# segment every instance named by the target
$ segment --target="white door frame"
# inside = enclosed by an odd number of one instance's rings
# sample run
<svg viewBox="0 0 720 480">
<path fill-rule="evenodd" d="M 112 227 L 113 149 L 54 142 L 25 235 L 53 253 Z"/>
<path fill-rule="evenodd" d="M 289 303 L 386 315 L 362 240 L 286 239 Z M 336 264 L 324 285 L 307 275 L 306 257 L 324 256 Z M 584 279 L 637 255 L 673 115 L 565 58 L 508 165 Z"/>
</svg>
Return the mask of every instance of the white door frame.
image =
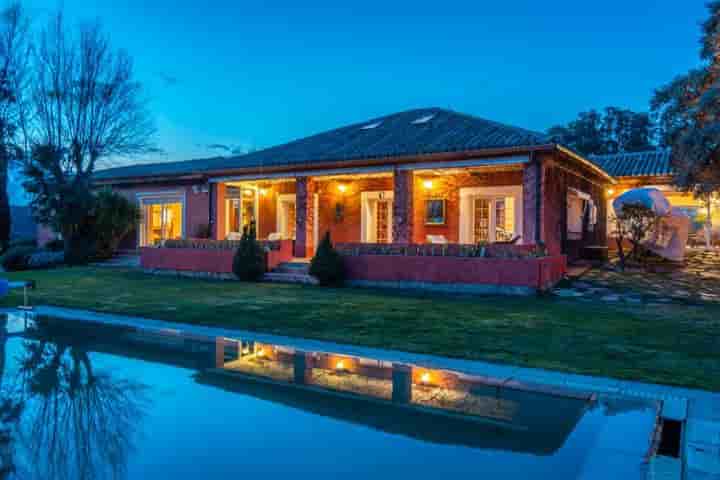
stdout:
<svg viewBox="0 0 720 480">
<path fill-rule="evenodd" d="M 394 192 L 390 190 L 388 191 L 377 191 L 361 192 L 361 236 L 360 241 L 363 243 L 376 243 L 376 232 L 374 231 L 375 219 L 370 217 L 374 211 L 370 207 L 370 201 L 387 200 L 390 204 L 388 211 L 388 237 L 392 243 L 393 233 L 393 210 Z"/>
<path fill-rule="evenodd" d="M 290 203 L 296 204 L 296 194 L 292 193 L 293 194 L 278 194 L 276 202 L 276 233 L 279 233 L 283 239 L 289 239 L 289 232 L 286 231 L 287 219 L 288 213 L 283 204 Z"/>
<path fill-rule="evenodd" d="M 514 200 L 514 227 L 513 236 L 521 236 L 520 243 L 524 243 L 522 238 L 523 226 L 523 188 L 520 184 L 516 186 L 490 187 L 480 187 L 460 188 L 459 231 L 460 243 L 466 244 L 470 244 L 474 243 L 473 235 L 474 213 L 473 202 L 476 197 L 491 199 L 490 226 L 490 231 L 493 236 L 495 232 L 495 200 L 506 197 L 512 197 Z"/>
</svg>

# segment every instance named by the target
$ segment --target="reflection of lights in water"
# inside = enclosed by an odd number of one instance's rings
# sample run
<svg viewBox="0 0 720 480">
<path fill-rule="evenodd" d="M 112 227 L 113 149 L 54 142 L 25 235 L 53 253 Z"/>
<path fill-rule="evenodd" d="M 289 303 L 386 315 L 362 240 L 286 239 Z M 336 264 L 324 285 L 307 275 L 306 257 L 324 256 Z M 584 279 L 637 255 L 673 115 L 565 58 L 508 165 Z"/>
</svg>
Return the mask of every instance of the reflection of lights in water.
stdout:
<svg viewBox="0 0 720 480">
<path fill-rule="evenodd" d="M 421 383 L 425 384 L 429 384 L 431 378 L 429 372 L 423 372 L 420 378 Z"/>
</svg>

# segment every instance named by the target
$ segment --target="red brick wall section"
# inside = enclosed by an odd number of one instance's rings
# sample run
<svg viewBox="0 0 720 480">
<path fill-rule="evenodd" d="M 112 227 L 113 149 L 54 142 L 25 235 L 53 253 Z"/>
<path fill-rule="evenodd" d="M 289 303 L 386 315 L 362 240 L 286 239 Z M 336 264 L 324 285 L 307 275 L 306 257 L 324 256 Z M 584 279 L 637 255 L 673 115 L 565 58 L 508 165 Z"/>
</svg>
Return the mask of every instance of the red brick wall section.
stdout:
<svg viewBox="0 0 720 480">
<path fill-rule="evenodd" d="M 296 185 L 296 233 L 295 256 L 300 257 L 307 257 L 312 256 L 314 250 L 313 245 L 313 233 L 314 219 L 313 196 L 315 189 L 314 181 L 310 178 L 306 177 L 297 178 Z"/>
<path fill-rule="evenodd" d="M 413 243 L 426 243 L 428 235 L 442 235 L 451 243 L 459 243 L 460 217 L 460 188 L 507 186 L 521 185 L 523 181 L 523 172 L 518 170 L 506 170 L 504 171 L 496 171 L 469 173 L 460 173 L 449 175 L 415 175 L 413 185 L 414 208 L 413 221 Z M 446 200 L 446 223 L 442 225 L 425 225 L 425 204 L 426 200 L 438 198 Z M 425 187 L 426 181 L 432 182 L 432 188 Z"/>
<path fill-rule="evenodd" d="M 225 196 L 226 188 L 225 184 L 218 183 L 213 186 L 213 196 L 212 200 L 214 203 L 213 236 L 217 240 L 224 240 L 226 236 L 226 207 Z"/>
<path fill-rule="evenodd" d="M 318 238 L 322 239 L 326 232 L 330 232 L 333 243 L 359 242 L 361 238 L 362 221 L 361 216 L 361 192 L 393 191 L 393 182 L 391 177 L 378 177 L 376 178 L 362 178 L 346 180 L 338 180 L 324 181 L 316 178 L 316 192 L 318 196 L 319 213 Z M 340 191 L 339 186 L 346 188 L 345 192 Z"/>
<path fill-rule="evenodd" d="M 532 243 L 536 243 L 537 227 L 537 192 L 538 188 L 537 183 L 540 172 L 539 162 L 535 160 L 530 163 L 526 164 L 523 170 L 523 175 L 522 179 L 523 185 L 523 238 L 525 242 Z"/>
<path fill-rule="evenodd" d="M 541 289 L 549 288 L 560 280 L 566 272 L 565 256 L 521 259 L 492 259 L 448 257 L 398 256 L 378 255 L 344 256 L 348 277 L 352 280 L 362 280 L 378 282 L 424 282 L 444 284 L 474 284 L 527 287 Z"/>
<path fill-rule="evenodd" d="M 598 180 L 589 181 L 590 173 L 581 172 L 575 165 L 570 167 L 572 171 L 568 171 L 568 166 L 560 156 L 544 158 L 542 166 L 543 175 L 542 182 L 543 195 L 542 214 L 542 237 L 551 255 L 566 254 L 571 261 L 580 258 L 584 247 L 594 245 L 605 245 L 607 241 L 607 203 L 605 197 L 605 186 Z M 598 209 L 598 222 L 593 232 L 586 232 L 581 240 L 568 240 L 566 232 L 567 228 L 567 193 L 571 187 L 589 194 L 593 199 Z"/>
<path fill-rule="evenodd" d="M 412 171 L 405 171 L 395 170 L 394 177 L 393 227 L 393 243 L 408 244 L 413 242 L 414 217 L 412 213 L 414 206 L 413 197 L 414 183 Z"/>
</svg>

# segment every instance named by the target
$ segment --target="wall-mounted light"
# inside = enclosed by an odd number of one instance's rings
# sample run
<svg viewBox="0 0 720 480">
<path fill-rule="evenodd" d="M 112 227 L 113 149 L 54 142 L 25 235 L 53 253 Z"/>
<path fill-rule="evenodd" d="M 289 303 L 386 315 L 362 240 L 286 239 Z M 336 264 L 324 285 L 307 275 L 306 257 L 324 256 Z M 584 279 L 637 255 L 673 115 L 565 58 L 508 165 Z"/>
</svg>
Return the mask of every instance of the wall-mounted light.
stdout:
<svg viewBox="0 0 720 480">
<path fill-rule="evenodd" d="M 612 188 L 608 188 L 606 192 L 608 196 L 610 196 L 614 194 L 615 192 L 616 191 Z"/>
<path fill-rule="evenodd" d="M 247 189 L 243 191 L 243 195 L 249 197 L 253 195 L 253 191 Z"/>
<path fill-rule="evenodd" d="M 429 384 L 431 379 L 430 374 L 429 372 L 423 372 L 421 375 L 420 379 L 421 383 L 426 385 Z"/>
<path fill-rule="evenodd" d="M 343 184 L 339 184 L 337 188 L 340 193 L 344 193 L 346 192 L 348 188 L 347 185 Z"/>
<path fill-rule="evenodd" d="M 340 360 L 336 362 L 335 369 L 341 371 L 345 369 L 344 361 L 342 360 Z"/>
<path fill-rule="evenodd" d="M 427 190 L 429 190 L 433 188 L 433 181 L 431 180 L 425 180 L 423 183 L 423 187 Z"/>
</svg>

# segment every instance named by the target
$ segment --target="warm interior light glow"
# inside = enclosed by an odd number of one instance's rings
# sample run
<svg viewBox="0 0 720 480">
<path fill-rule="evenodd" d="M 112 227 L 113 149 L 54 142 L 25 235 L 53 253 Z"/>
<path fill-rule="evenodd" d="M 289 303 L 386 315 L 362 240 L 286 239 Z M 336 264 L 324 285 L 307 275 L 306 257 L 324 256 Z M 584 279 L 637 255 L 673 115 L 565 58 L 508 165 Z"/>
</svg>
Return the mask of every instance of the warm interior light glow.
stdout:
<svg viewBox="0 0 720 480">
<path fill-rule="evenodd" d="M 616 191 L 612 188 L 608 188 L 607 191 L 607 195 L 613 195 L 615 192 Z"/>
<path fill-rule="evenodd" d="M 338 190 L 342 193 L 345 193 L 347 190 L 347 185 L 343 184 L 339 184 L 338 186 Z"/>
<path fill-rule="evenodd" d="M 422 373 L 422 374 L 420 379 L 422 384 L 428 384 L 430 381 L 430 374 L 427 372 Z"/>
<path fill-rule="evenodd" d="M 259 192 L 262 196 L 266 196 L 268 192 L 268 190 L 263 188 L 264 189 L 260 189 Z"/>
<path fill-rule="evenodd" d="M 243 193 L 245 196 L 249 196 L 248 197 L 253 195 L 253 191 L 251 190 L 244 190 Z"/>
<path fill-rule="evenodd" d="M 339 360 L 336 364 L 335 366 L 336 370 L 344 370 L 344 362 L 341 360 Z"/>
<path fill-rule="evenodd" d="M 433 182 L 430 180 L 425 180 L 423 183 L 424 188 L 429 190 L 433 188 Z"/>
</svg>

